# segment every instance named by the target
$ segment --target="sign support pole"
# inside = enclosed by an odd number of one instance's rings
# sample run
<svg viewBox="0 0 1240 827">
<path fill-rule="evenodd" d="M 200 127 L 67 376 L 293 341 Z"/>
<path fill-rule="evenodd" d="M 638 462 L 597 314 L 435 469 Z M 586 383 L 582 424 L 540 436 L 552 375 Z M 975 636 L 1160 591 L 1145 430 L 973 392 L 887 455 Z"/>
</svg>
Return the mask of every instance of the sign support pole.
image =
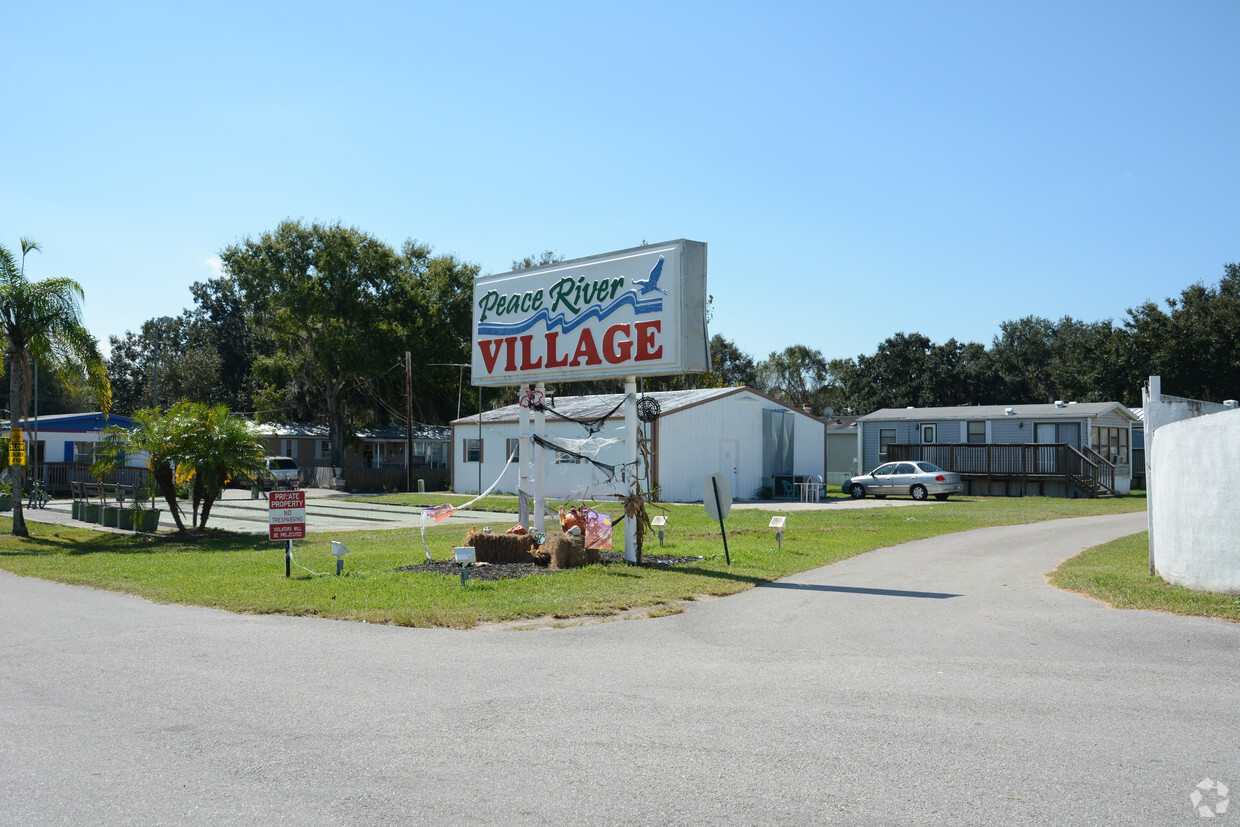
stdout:
<svg viewBox="0 0 1240 827">
<path fill-rule="evenodd" d="M 530 438 L 531 412 L 526 405 L 519 405 L 519 430 L 518 453 L 519 482 L 518 487 L 519 509 L 519 523 L 528 529 L 532 526 L 529 520 L 530 500 L 529 472 L 530 466 Z M 520 396 L 524 400 L 529 400 L 532 387 L 528 384 L 522 384 L 519 389 Z"/>
<path fill-rule="evenodd" d="M 727 544 L 726 531 L 724 524 L 723 510 L 720 509 L 719 519 L 725 554 L 726 563 L 730 566 L 730 557 Z M 716 503 L 720 502 L 717 479 L 712 475 L 711 482 L 715 497 Z"/>
<path fill-rule="evenodd" d="M 625 429 L 626 471 L 629 483 L 628 493 L 629 497 L 637 496 L 639 492 L 637 469 L 638 446 L 636 398 L 636 376 L 626 376 L 625 381 L 625 412 L 624 417 Z M 625 523 L 625 543 L 624 558 L 626 562 L 637 564 L 637 517 L 629 515 L 626 510 Z"/>
<path fill-rule="evenodd" d="M 286 578 L 291 578 L 292 540 L 290 539 L 286 541 L 285 557 L 286 571 Z"/>
<path fill-rule="evenodd" d="M 541 445 L 537 445 L 534 452 L 535 473 L 533 506 L 534 510 L 533 519 L 535 533 L 545 534 L 545 491 L 546 469 L 546 449 Z M 546 415 L 544 410 L 535 410 L 534 415 L 534 433 L 542 439 L 546 439 Z M 545 383 L 540 381 L 536 385 L 536 396 L 545 400 Z"/>
</svg>

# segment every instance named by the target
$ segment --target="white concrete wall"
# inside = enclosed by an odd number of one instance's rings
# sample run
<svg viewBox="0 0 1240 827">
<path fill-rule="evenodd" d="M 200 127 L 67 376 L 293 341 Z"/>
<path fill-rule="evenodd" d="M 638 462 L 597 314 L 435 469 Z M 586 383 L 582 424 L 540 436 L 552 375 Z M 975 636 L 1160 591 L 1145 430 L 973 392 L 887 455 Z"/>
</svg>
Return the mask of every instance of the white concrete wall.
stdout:
<svg viewBox="0 0 1240 827">
<path fill-rule="evenodd" d="M 1166 424 L 1158 429 L 1149 448 L 1151 473 L 1155 478 L 1156 497 L 1150 501 L 1151 544 L 1156 571 L 1169 583 L 1189 588 L 1227 594 L 1240 594 L 1240 506 L 1236 503 L 1240 487 L 1240 410 L 1232 411 Z"/>
</svg>

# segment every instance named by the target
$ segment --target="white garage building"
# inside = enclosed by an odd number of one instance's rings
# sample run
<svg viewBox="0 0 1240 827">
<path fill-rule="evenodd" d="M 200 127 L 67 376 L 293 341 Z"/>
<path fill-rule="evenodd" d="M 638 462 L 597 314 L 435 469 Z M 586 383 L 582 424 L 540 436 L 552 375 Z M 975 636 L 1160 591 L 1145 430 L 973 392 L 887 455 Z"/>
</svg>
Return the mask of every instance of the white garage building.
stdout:
<svg viewBox="0 0 1240 827">
<path fill-rule="evenodd" d="M 769 486 L 776 497 L 791 496 L 793 482 L 824 476 L 826 468 L 826 420 L 778 402 L 748 387 L 641 393 L 658 401 L 661 411 L 655 422 L 640 426 L 650 460 L 642 464 L 644 490 L 658 490 L 660 501 L 701 502 L 704 481 L 717 471 L 728 477 L 736 499 L 754 499 L 762 486 Z M 628 491 L 619 474 L 625 458 L 623 394 L 546 398 L 546 439 L 617 469 L 613 479 L 605 470 L 568 454 L 547 452 L 545 495 L 555 499 L 599 498 Z M 453 491 L 470 494 L 487 488 L 504 472 L 495 492 L 516 493 L 519 475 L 516 461 L 503 471 L 508 456 L 516 451 L 521 425 L 521 407 L 513 405 L 483 413 L 480 431 L 478 415 L 453 421 Z M 592 437 L 580 422 L 598 421 L 599 431 Z"/>
</svg>

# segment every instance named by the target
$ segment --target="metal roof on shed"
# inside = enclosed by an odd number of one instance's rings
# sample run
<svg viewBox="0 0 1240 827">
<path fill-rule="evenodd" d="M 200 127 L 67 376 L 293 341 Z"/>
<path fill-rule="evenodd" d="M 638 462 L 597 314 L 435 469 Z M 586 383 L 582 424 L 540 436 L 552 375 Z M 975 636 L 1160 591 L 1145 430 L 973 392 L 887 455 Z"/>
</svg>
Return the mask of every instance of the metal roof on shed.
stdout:
<svg viewBox="0 0 1240 827">
<path fill-rule="evenodd" d="M 588 420 L 610 415 L 610 419 L 623 419 L 623 409 L 615 410 L 624 398 L 624 394 L 602 394 L 577 396 L 548 396 L 546 404 L 558 414 L 565 417 Z M 675 391 L 662 391 L 639 393 L 637 398 L 644 396 L 651 397 L 658 401 L 662 416 L 703 403 L 741 392 L 757 393 L 748 387 L 732 387 Z M 483 413 L 483 423 L 519 422 L 521 406 L 514 404 Z M 452 421 L 452 425 L 478 424 L 478 414 Z"/>
</svg>

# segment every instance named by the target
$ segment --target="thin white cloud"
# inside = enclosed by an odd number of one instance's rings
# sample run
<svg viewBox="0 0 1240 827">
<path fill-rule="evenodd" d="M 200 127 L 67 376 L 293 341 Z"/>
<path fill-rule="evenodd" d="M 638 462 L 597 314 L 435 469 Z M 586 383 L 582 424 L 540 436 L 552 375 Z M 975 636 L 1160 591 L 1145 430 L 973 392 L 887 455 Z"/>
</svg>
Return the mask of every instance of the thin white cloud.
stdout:
<svg viewBox="0 0 1240 827">
<path fill-rule="evenodd" d="M 217 256 L 210 256 L 204 262 L 214 273 L 216 277 L 222 277 L 224 273 L 222 262 Z"/>
</svg>

